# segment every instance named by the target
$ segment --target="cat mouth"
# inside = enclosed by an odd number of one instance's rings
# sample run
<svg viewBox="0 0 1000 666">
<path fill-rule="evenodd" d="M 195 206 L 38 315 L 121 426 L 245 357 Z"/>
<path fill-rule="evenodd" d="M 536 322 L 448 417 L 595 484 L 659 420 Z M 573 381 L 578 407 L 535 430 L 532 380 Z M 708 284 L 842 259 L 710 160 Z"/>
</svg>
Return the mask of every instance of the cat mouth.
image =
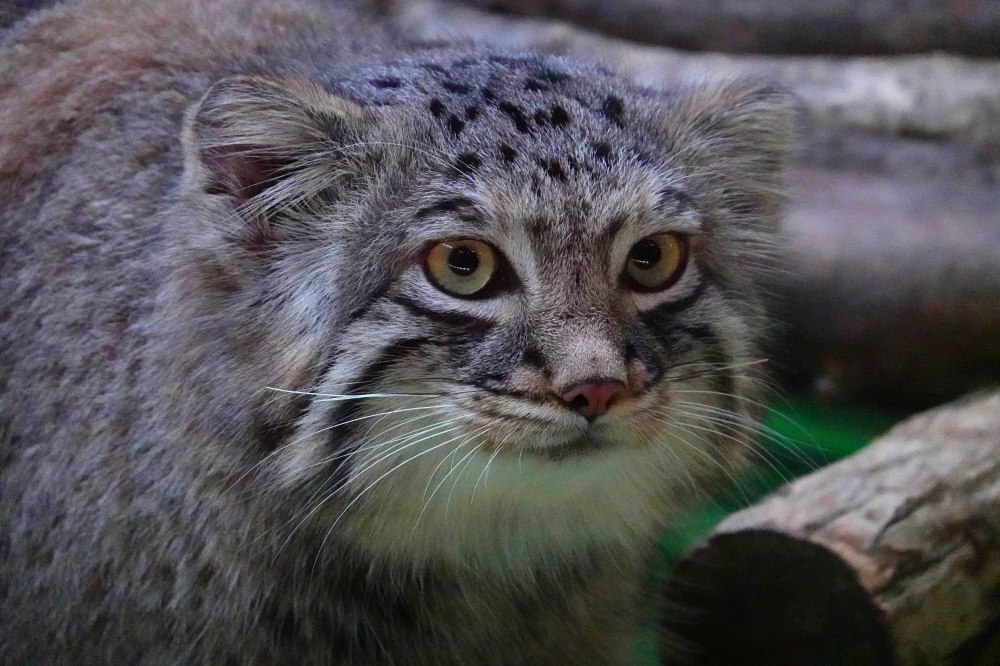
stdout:
<svg viewBox="0 0 1000 666">
<path fill-rule="evenodd" d="M 566 442 L 535 450 L 549 460 L 558 461 L 592 455 L 600 451 L 610 448 L 613 444 L 603 437 L 598 437 L 591 434 L 584 434 Z"/>
<path fill-rule="evenodd" d="M 477 409 L 473 411 L 470 425 L 472 429 L 490 428 L 490 424 L 504 423 L 505 427 L 497 430 L 489 436 L 493 447 L 519 455 L 521 452 L 551 460 L 560 460 L 586 456 L 609 450 L 621 444 L 613 435 L 615 430 L 607 417 L 590 422 L 565 409 L 556 409 L 546 406 L 536 406 L 531 410 L 521 408 L 515 410 Z"/>
</svg>

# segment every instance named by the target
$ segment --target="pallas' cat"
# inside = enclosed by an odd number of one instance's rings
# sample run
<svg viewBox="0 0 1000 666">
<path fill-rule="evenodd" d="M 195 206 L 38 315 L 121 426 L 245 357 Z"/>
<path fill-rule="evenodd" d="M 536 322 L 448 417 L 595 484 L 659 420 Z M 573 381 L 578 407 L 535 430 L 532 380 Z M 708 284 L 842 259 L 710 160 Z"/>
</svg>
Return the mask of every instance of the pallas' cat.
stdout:
<svg viewBox="0 0 1000 666">
<path fill-rule="evenodd" d="M 686 503 L 745 459 L 758 401 L 763 276 L 773 244 L 780 168 L 791 112 L 781 91 L 741 79 L 663 92 L 642 88 L 583 61 L 464 45 L 411 45 L 364 11 L 321 1 L 70 1 L 31 15 L 7 33 L 0 51 L 0 649 L 8 662 L 415 663 L 626 663 L 643 615 L 639 589 L 657 535 Z"/>
</svg>

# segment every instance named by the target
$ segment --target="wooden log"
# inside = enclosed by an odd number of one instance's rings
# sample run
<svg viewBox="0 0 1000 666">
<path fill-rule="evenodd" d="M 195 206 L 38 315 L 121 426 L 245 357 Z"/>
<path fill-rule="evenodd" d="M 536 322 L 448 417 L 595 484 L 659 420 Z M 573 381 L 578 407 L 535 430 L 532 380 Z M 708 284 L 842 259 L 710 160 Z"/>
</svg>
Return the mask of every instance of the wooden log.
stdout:
<svg viewBox="0 0 1000 666">
<path fill-rule="evenodd" d="M 681 562 L 666 589 L 667 613 L 661 640 L 699 664 L 897 664 L 911 666 L 930 664 L 983 665 L 1000 663 L 1000 388 L 914 417 L 899 425 L 858 454 L 793 483 L 756 505 L 728 518 Z"/>
<path fill-rule="evenodd" d="M 558 0 L 458 0 L 462 3 L 499 12 L 564 20 L 617 37 L 658 45 L 685 49 L 751 53 L 848 54 L 892 54 L 939 50 L 978 56 L 1000 55 L 1000 16 L 994 0 L 958 0 L 929 2 L 925 0 L 870 0 L 847 2 L 831 2 L 823 0 L 741 0 L 737 2 L 694 2 L 679 0 Z"/>
<path fill-rule="evenodd" d="M 997 381 L 1000 369 L 1000 188 L 957 179 L 895 176 L 852 169 L 813 168 L 800 164 L 789 170 L 785 226 L 788 270 L 772 290 L 785 298 L 776 311 L 777 319 L 789 323 L 769 356 L 794 382 L 826 399 L 870 400 L 924 408 Z"/>
</svg>

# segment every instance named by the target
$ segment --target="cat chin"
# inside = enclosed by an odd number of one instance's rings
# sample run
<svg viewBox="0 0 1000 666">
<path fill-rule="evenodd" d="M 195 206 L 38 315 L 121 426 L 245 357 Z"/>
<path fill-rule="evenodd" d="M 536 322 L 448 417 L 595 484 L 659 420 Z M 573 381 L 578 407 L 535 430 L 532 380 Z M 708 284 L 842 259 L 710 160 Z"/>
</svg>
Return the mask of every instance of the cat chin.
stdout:
<svg viewBox="0 0 1000 666">
<path fill-rule="evenodd" d="M 430 454 L 412 464 L 390 484 L 376 484 L 342 521 L 352 541 L 363 544 L 372 556 L 402 564 L 439 561 L 512 574 L 547 557 L 571 557 L 593 547 L 639 549 L 648 547 L 674 515 L 694 497 L 690 486 L 692 465 L 678 463 L 677 452 L 665 448 L 601 446 L 583 455 L 567 455 L 556 461 L 545 455 L 500 451 L 438 456 Z"/>
<path fill-rule="evenodd" d="M 650 546 L 678 511 L 703 498 L 704 480 L 717 477 L 730 466 L 717 444 L 698 436 L 712 424 L 690 411 L 624 412 L 571 428 L 529 420 L 486 431 L 469 419 L 470 411 L 459 409 L 408 411 L 410 403 L 386 404 L 377 426 L 370 426 L 369 441 L 391 441 L 396 432 L 408 433 L 403 445 L 365 445 L 350 455 L 346 480 L 307 516 L 319 535 L 338 534 L 373 557 L 403 565 L 445 561 L 458 565 L 495 570 L 498 575 L 532 566 L 548 557 L 574 556 L 591 548 L 644 548 Z M 290 472 L 284 479 L 290 489 L 312 487 L 301 480 L 330 473 L 326 433 L 322 418 L 305 428 L 317 436 L 296 438 L 296 444 L 281 452 L 276 464 Z"/>
</svg>

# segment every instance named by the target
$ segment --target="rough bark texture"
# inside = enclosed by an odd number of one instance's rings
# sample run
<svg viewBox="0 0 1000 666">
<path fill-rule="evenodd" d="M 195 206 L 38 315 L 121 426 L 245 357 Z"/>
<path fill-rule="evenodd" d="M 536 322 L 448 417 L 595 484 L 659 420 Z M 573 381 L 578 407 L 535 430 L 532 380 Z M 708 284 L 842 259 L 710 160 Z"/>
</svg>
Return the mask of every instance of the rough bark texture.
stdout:
<svg viewBox="0 0 1000 666">
<path fill-rule="evenodd" d="M 560 19 L 612 35 L 652 44 L 692 50 L 764 53 L 882 54 L 940 50 L 983 56 L 1000 54 L 1000 12 L 993 0 L 741 0 L 737 2 L 694 2 L 679 0 L 560 0 L 456 0 L 462 3 L 494 11 Z"/>
<path fill-rule="evenodd" d="M 665 628 L 664 641 L 685 646 L 695 663 L 726 663 L 975 664 L 1000 664 L 1000 389 L 927 412 L 898 425 L 859 454 L 794 482 L 754 507 L 731 516 L 682 562 L 668 588 L 668 603 L 683 608 Z"/>
<path fill-rule="evenodd" d="M 664 88 L 701 78 L 748 73 L 776 79 L 801 97 L 803 112 L 801 146 L 789 170 L 789 201 L 786 219 L 790 248 L 788 274 L 774 290 L 783 296 L 785 326 L 773 357 L 794 380 L 828 398 L 861 398 L 914 406 L 929 406 L 983 385 L 1000 374 L 1000 153 L 1000 62 L 935 54 L 909 57 L 811 57 L 737 56 L 646 47 L 589 33 L 564 23 L 502 16 L 429 0 L 398 0 L 391 11 L 398 26 L 416 39 L 468 38 L 512 48 L 532 48 L 597 60 L 645 85 Z M 645 23 L 635 12 L 627 19 L 636 31 Z"/>
</svg>

